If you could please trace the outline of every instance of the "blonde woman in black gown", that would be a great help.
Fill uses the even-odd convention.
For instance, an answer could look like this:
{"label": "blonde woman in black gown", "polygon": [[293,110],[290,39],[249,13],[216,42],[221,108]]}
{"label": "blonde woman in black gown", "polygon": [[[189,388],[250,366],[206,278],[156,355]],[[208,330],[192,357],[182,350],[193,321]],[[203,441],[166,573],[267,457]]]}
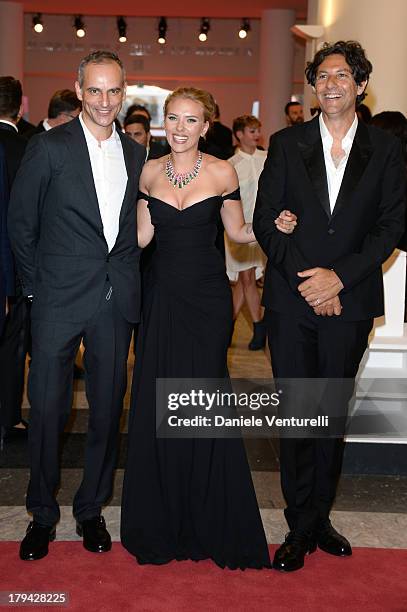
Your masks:
{"label": "blonde woman in black gown", "polygon": [[[156,437],[155,378],[227,378],[227,350],[232,321],[232,298],[223,260],[215,245],[219,210],[227,233],[234,242],[246,243],[255,240],[250,224],[244,223],[235,170],[228,162],[198,152],[198,140],[208,129],[214,113],[213,98],[206,92],[192,88],[179,88],[167,98],[164,109],[166,134],[172,153],[168,156],[147,162],[142,172],[138,205],[138,237],[140,246],[145,247],[155,234],[157,246],[145,290],[142,323],[134,373],[128,438],[129,444],[123,491],[121,527],[122,544],[141,563],[161,564],[176,559],[211,559],[222,568],[261,568],[270,566],[268,549],[242,439],[165,439]],[[292,217],[282,215],[278,222],[280,231],[291,232],[295,224]]]}

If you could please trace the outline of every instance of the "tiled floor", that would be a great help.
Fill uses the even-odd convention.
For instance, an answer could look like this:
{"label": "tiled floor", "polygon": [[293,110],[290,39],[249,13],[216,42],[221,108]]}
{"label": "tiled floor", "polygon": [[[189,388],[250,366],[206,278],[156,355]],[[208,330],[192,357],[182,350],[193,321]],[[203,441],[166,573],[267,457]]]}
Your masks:
{"label": "tiled floor", "polygon": [[[407,547],[407,476],[342,475],[332,516],[335,527],[346,534],[355,546]],[[287,529],[282,511],[284,504],[279,482],[278,448],[275,441],[266,439],[245,441],[255,487],[268,539],[272,543],[280,542]],[[25,494],[28,478],[28,463],[26,441],[19,440],[8,442],[0,456],[0,540],[20,539],[24,533],[28,518],[24,508]],[[58,539],[76,539],[70,504],[81,477],[82,454],[87,422],[87,405],[82,381],[76,384],[74,405],[62,456],[61,486],[58,498],[63,513],[58,530]],[[232,346],[229,352],[229,370],[232,378],[268,378],[271,374],[270,358],[267,351],[248,352],[247,346],[250,336],[250,326],[242,314],[238,320]],[[113,539],[119,539],[120,502],[124,459],[127,440],[127,419],[130,393],[127,393],[121,431],[121,454],[115,480],[114,494],[110,504],[104,511]],[[129,380],[134,360],[132,353],[129,359]],[[25,397],[24,410],[28,413],[28,403]]]}

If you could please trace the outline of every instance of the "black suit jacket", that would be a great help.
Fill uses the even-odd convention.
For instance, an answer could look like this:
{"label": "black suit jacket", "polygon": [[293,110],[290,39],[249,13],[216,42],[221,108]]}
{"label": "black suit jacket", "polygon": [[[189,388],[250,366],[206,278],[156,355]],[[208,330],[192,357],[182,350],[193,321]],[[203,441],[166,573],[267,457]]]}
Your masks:
{"label": "black suit jacket", "polygon": [[139,248],[137,244],[136,205],[139,177],[144,160],[144,148],[118,132],[121,140],[128,178],[120,215],[119,232],[116,242],[110,253],[105,239],[86,141],[79,119],[75,120],[36,136],[30,140],[11,193],[9,216],[9,233],[25,295],[34,295],[31,318],[78,322],[88,320],[97,308],[108,276],[114,290],[121,312],[129,322],[138,322],[140,303]]}
{"label": "black suit jacket", "polygon": [[20,119],[17,126],[19,131],[19,134],[25,137],[26,137],[27,132],[28,132],[35,128],[35,126],[31,123],[27,121],[23,118],[20,118]]}
{"label": "black suit jacket", "polygon": [[[405,222],[404,231],[402,236],[400,239],[399,243],[397,244],[397,248],[406,252],[407,252],[407,193],[406,195],[406,209]],[[406,310],[407,308],[407,302],[406,304]],[[406,287],[407,289],[407,284]]]}
{"label": "black suit jacket", "polygon": [[[333,269],[345,285],[339,296],[343,307],[342,320],[362,320],[382,315],[384,307],[381,264],[389,257],[403,232],[406,194],[405,173],[400,144],[393,136],[379,129],[359,122],[334,210],[331,215],[324,158],[318,117],[309,122],[285,129],[273,135],[272,144],[259,183],[254,218],[254,232],[268,258],[263,297],[263,305],[276,311],[302,315],[313,311],[300,295],[296,287],[303,281],[297,275],[298,271],[318,266]],[[275,228],[274,221],[283,209],[289,209],[298,216],[298,226],[291,235],[282,234]]]}
{"label": "black suit jacket", "polygon": [[218,121],[215,121],[206,135],[206,145],[209,153],[212,154],[211,148],[213,147],[218,154],[214,153],[215,156],[223,159],[227,159],[233,155],[233,143],[232,130]]}
{"label": "black suit jacket", "polygon": [[0,121],[0,147],[2,147],[5,157],[5,169],[6,175],[5,177],[6,183],[2,189],[2,196],[5,201],[2,211],[3,216],[5,215],[3,222],[3,233],[4,231],[3,241],[4,257],[7,257],[7,295],[12,296],[16,294],[20,294],[20,285],[17,278],[13,278],[12,284],[9,278],[10,271],[14,276],[15,269],[12,255],[10,251],[10,247],[6,227],[9,193],[24,154],[27,143],[27,140],[18,133],[15,128],[7,123]]}
{"label": "black suit jacket", "polygon": [[39,134],[40,134],[46,131],[43,124],[43,121],[40,121],[37,126],[33,127],[33,128],[26,131],[24,135],[27,140],[31,139],[34,135]]}
{"label": "black suit jacket", "polygon": [[18,134],[16,130],[10,125],[0,120],[0,144],[2,144],[4,148],[6,159],[8,180],[10,189],[13,182],[19,166],[24,154],[27,143],[27,140]]}
{"label": "black suit jacket", "polygon": [[14,270],[12,257],[6,225],[9,193],[8,186],[8,181],[6,167],[6,160],[4,147],[0,144],[0,338],[2,332],[5,316],[5,300],[6,296],[14,295]]}
{"label": "black suit jacket", "polygon": [[153,139],[150,140],[150,145],[148,157],[148,160],[153,159],[157,159],[161,157],[162,157],[170,152],[170,149],[162,145],[158,142]]}

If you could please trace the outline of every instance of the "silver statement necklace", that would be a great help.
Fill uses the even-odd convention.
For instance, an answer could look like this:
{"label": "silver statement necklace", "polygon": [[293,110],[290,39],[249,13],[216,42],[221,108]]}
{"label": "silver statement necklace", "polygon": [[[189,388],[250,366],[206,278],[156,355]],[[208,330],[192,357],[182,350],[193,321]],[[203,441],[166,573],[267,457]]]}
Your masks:
{"label": "silver statement necklace", "polygon": [[201,151],[199,151],[197,160],[194,166],[191,171],[183,173],[177,173],[174,168],[171,153],[168,157],[165,167],[165,173],[169,181],[175,189],[177,186],[180,190],[185,187],[198,176],[202,163],[203,157]]}

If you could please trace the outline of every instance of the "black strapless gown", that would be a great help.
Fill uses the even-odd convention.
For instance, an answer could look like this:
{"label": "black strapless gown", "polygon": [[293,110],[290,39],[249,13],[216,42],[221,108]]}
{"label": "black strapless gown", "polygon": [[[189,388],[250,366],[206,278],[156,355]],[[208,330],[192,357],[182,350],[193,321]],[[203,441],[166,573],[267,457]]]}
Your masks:
{"label": "black strapless gown", "polygon": [[[213,195],[181,211],[152,196],[143,196],[148,202],[157,244],[145,286],[143,313],[136,356],[129,423],[128,454],[124,480],[121,521],[121,539],[124,546],[141,563],[161,564],[176,559],[211,559],[222,568],[261,568],[270,566],[268,549],[242,439],[165,439],[156,437],[155,378],[227,378],[227,351],[232,319],[232,300],[224,262],[215,242],[222,197]],[[238,191],[229,195],[227,199],[240,199]]]}

